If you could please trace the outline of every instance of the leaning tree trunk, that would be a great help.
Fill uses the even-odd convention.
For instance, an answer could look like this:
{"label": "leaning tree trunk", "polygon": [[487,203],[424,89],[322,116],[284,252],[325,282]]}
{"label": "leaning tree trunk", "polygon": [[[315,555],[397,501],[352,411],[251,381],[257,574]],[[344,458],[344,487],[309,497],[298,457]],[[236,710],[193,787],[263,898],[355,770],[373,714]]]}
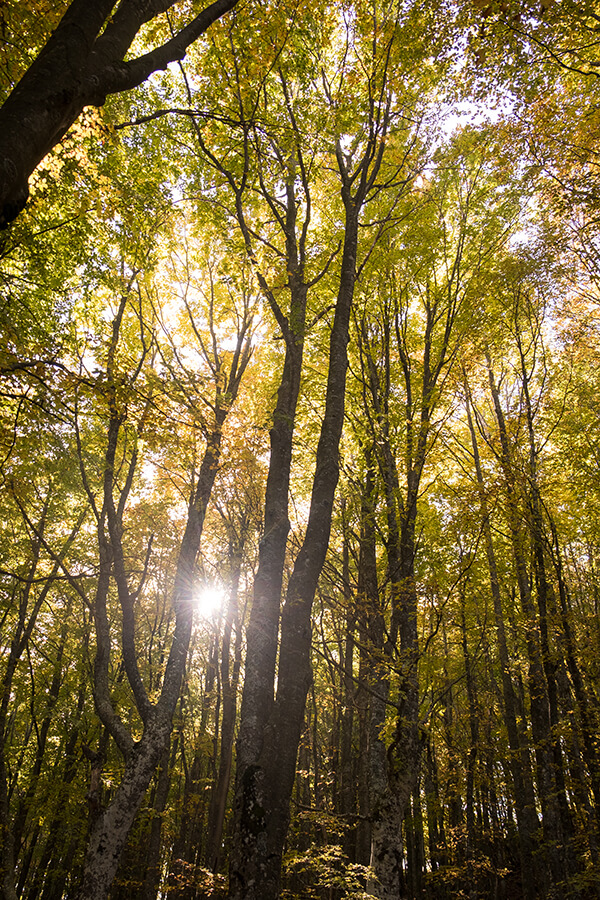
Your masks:
{"label": "leaning tree trunk", "polygon": [[101,900],[107,895],[118,868],[120,858],[130,830],[160,760],[169,744],[173,715],[179,698],[181,682],[185,668],[192,626],[195,564],[206,510],[216,475],[221,433],[220,426],[213,436],[214,444],[209,443],[200,473],[195,503],[190,506],[187,525],[180,552],[175,583],[174,604],[176,611],[176,625],[160,698],[147,717],[142,737],[126,751],[125,767],[121,782],[108,807],[98,813],[92,824],[85,861],[83,880],[78,895],[78,900]]}
{"label": "leaning tree trunk", "polygon": [[[115,455],[121,419],[116,401],[113,365],[125,300],[113,324],[113,339],[108,353],[107,376],[110,415],[104,477],[104,502],[99,532],[100,571],[94,607],[97,647],[94,669],[94,693],[97,712],[124,756],[125,768],[119,787],[108,806],[97,812],[91,826],[78,900],[104,900],[114,879],[129,831],[160,760],[169,745],[173,717],[179,697],[186,664],[192,628],[196,566],[205,517],[221,455],[222,429],[228,413],[237,396],[240,384],[251,355],[251,344],[247,333],[251,323],[246,319],[238,328],[237,345],[229,364],[229,372],[219,372],[221,378],[216,387],[214,417],[205,452],[188,510],[188,518],[179,553],[173,591],[175,626],[159,698],[155,703],[151,703],[138,670],[132,595],[129,589],[123,546],[121,542],[123,497],[115,504],[113,479]],[[122,638],[124,666],[143,725],[142,736],[136,743],[113,707],[108,675],[111,640],[107,608],[109,579],[113,572],[123,615]],[[131,486],[135,461],[133,457],[126,483]],[[108,535],[104,527],[105,518],[108,522]]]}

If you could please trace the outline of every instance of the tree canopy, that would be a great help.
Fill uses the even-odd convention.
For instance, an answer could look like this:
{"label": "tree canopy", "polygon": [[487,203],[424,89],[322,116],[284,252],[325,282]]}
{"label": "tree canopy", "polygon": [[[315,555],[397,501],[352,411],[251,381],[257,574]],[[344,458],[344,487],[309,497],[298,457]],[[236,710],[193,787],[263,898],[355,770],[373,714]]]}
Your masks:
{"label": "tree canopy", "polygon": [[598,12],[595,3],[464,0],[336,0],[322,8],[306,0],[50,3],[3,4],[0,64],[0,479],[0,893],[3,900],[156,900],[295,900],[457,900],[462,897],[590,900],[600,895],[600,610],[598,141]]}

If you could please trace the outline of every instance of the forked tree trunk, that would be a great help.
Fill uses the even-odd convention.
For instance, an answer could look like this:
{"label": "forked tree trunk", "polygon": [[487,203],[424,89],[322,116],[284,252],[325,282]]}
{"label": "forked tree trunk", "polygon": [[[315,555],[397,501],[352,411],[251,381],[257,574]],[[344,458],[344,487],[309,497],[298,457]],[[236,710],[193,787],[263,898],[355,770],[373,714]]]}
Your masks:
{"label": "forked tree trunk", "polygon": [[[149,714],[141,738],[127,753],[124,772],[118,789],[107,807],[99,812],[91,827],[82,883],[77,900],[103,900],[107,895],[118,868],[120,858],[130,830],[159,762],[169,745],[173,715],[179,698],[181,681],[185,668],[192,624],[195,563],[206,509],[216,474],[219,451],[218,444],[207,448],[199,480],[203,490],[201,500],[190,507],[188,523],[181,547],[176,578],[174,604],[177,611],[177,622],[160,698]],[[220,443],[220,428],[217,437]]]}
{"label": "forked tree trunk", "polygon": [[[258,740],[260,752],[250,761],[242,744],[244,727],[243,720],[239,747],[245,758],[242,767],[239,756],[236,789],[236,828],[231,860],[230,883],[230,900],[275,900],[279,896],[282,857],[289,821],[289,805],[295,776],[297,752],[302,731],[305,703],[311,677],[310,655],[312,602],[328,545],[334,495],[339,473],[338,453],[343,423],[349,322],[354,288],[358,229],[358,215],[349,214],[346,229],[340,290],[331,334],[326,404],[319,443],[307,532],[289,582],[281,623],[281,641],[276,695],[268,722]],[[247,712],[250,686],[245,686],[244,694]],[[264,687],[272,692],[272,674],[270,685]]]}
{"label": "forked tree trunk", "polygon": [[[150,702],[137,667],[132,596],[129,589],[121,540],[121,519],[124,496],[115,504],[113,479],[114,457],[121,420],[113,398],[111,403],[104,478],[104,505],[99,531],[100,574],[94,608],[97,642],[94,676],[95,701],[98,714],[118,745],[125,759],[124,773],[114,796],[106,808],[98,812],[91,826],[82,882],[77,900],[104,900],[115,877],[129,831],[161,758],[169,746],[173,717],[180,695],[192,630],[196,565],[205,518],[221,455],[222,429],[228,413],[237,396],[241,380],[251,355],[251,345],[247,334],[251,321],[247,318],[238,329],[237,346],[226,371],[221,372],[222,381],[217,385],[212,426],[188,510],[188,519],[179,552],[173,590],[175,626],[159,697],[155,704]],[[113,707],[108,678],[110,635],[106,603],[111,567],[114,572],[123,614],[122,643],[125,668],[144,727],[141,738],[135,743]],[[124,298],[113,326],[113,338],[107,362],[107,380],[114,393],[112,364],[118,341],[120,324],[125,302]],[[103,527],[105,516],[108,520],[109,535]],[[130,474],[135,464],[135,456],[130,466]],[[131,486],[132,474],[127,481]]]}
{"label": "forked tree trunk", "polygon": [[[338,140],[336,151],[345,217],[345,225],[338,293],[329,345],[327,384],[324,415],[317,449],[309,515],[304,539],[293,568],[280,621],[281,592],[287,531],[287,494],[291,457],[280,477],[273,438],[265,505],[265,525],[255,586],[254,602],[247,634],[246,674],[243,693],[237,759],[233,844],[230,860],[229,900],[275,900],[279,897],[283,849],[287,835],[298,748],[302,732],[306,698],[311,680],[311,615],[314,596],[328,546],[334,497],[339,474],[339,446],[343,427],[350,315],[356,282],[359,215],[374,187],[385,151],[390,99],[386,97],[384,75],[378,102],[372,105],[369,136],[353,172]],[[269,484],[283,481],[287,492],[269,495]],[[281,541],[276,555],[270,522],[279,529]],[[283,410],[285,420],[293,427],[294,405],[290,412]],[[278,634],[280,634],[278,668],[276,673]],[[287,275],[294,277],[293,265]]]}
{"label": "forked tree trunk", "polygon": [[158,764],[168,744],[171,730],[171,719],[163,715],[148,722],[142,738],[129,754],[121,782],[113,799],[107,808],[101,812],[91,828],[82,883],[78,895],[78,900],[99,900],[106,897],[116,874],[122,852],[130,830]]}

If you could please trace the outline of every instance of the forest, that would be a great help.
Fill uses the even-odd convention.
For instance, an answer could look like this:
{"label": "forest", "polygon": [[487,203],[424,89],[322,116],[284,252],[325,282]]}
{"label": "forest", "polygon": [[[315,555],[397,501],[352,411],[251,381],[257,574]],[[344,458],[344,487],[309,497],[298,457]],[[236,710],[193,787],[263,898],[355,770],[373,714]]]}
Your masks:
{"label": "forest", "polygon": [[0,900],[599,900],[600,884],[600,4],[595,0],[183,0],[4,0],[0,19]]}

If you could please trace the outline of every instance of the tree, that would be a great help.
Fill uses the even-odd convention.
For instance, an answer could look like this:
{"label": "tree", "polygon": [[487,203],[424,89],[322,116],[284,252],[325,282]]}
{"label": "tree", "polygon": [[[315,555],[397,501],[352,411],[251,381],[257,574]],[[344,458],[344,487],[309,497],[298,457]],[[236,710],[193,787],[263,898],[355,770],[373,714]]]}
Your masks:
{"label": "tree", "polygon": [[400,889],[402,824],[417,782],[421,744],[419,733],[419,662],[416,527],[424,474],[454,390],[453,367],[479,310],[477,296],[492,254],[505,239],[517,207],[495,183],[467,129],[448,146],[445,157],[439,153],[423,194],[422,204],[390,238],[385,257],[382,247],[357,327],[361,363],[366,424],[385,499],[386,530],[385,549],[390,598],[389,622],[381,623],[379,652],[386,661],[371,681],[371,688],[380,698],[372,728],[379,735],[392,714],[394,721],[391,744],[375,739],[371,791],[373,894],[386,898],[395,897]]}
{"label": "tree", "polygon": [[[247,665],[242,702],[236,788],[236,819],[229,888],[231,898],[275,897],[279,896],[281,860],[289,822],[289,807],[310,679],[311,609],[328,545],[339,466],[338,458],[343,422],[350,317],[357,278],[370,252],[392,217],[395,206],[410,180],[411,152],[416,142],[412,129],[403,135],[399,119],[413,95],[394,97],[392,69],[399,57],[400,10],[379,10],[377,27],[369,16],[359,18],[353,27],[338,10],[339,19],[331,21],[332,51],[338,43],[350,51],[344,55],[341,74],[323,70],[323,92],[312,86],[316,102],[330,105],[341,205],[341,256],[336,276],[336,299],[329,343],[325,403],[316,454],[306,529],[293,564],[280,617],[280,590],[265,596],[256,593],[248,630]],[[355,99],[344,95],[354,73],[365,66],[367,73],[366,84]],[[361,225],[371,231],[370,243],[360,248],[359,231]],[[348,103],[353,101],[363,113],[355,122]],[[367,211],[376,198],[381,202],[374,218]],[[396,129],[388,152],[388,136]],[[277,581],[281,586],[281,559]]]}
{"label": "tree", "polygon": [[[129,291],[125,289],[116,312],[106,355],[107,434],[102,477],[102,505],[98,506],[90,491],[89,498],[98,526],[100,574],[93,604],[97,647],[94,669],[94,697],[99,716],[124,757],[125,767],[121,782],[113,799],[92,823],[80,897],[98,898],[106,895],[114,876],[127,835],[155,770],[169,743],[173,717],[179,699],[191,634],[196,563],[206,513],[219,463],[224,422],[237,396],[242,378],[251,356],[252,314],[246,305],[237,324],[235,348],[229,356],[219,348],[211,306],[209,316],[212,344],[209,350],[199,343],[214,378],[214,394],[206,427],[206,445],[202,461],[192,487],[185,530],[181,541],[173,587],[174,629],[158,698],[153,703],[141,676],[136,645],[134,603],[144,581],[133,588],[133,574],[129,569],[123,547],[123,518],[138,459],[135,445],[130,456],[120,461],[122,433],[127,421],[128,393],[132,390],[151,347],[151,337],[142,321],[140,355],[130,379],[121,375],[119,370],[123,363],[117,356],[126,312],[130,302]],[[136,741],[125,726],[112,701],[108,677],[111,651],[110,629],[107,607],[110,578],[114,578],[121,610],[122,626],[121,637],[124,667],[143,729],[142,736]],[[137,426],[139,438],[143,433],[145,416],[143,412]],[[121,486],[119,474],[122,467],[125,473]]]}
{"label": "tree", "polygon": [[140,85],[153,73],[184,57],[188,47],[214,22],[237,4],[237,0],[217,0],[179,25],[164,42],[132,59],[125,59],[136,37],[143,27],[167,12],[179,13],[177,0],[153,0],[149,4],[136,0],[121,0],[114,11],[115,0],[102,0],[91,5],[85,0],[73,0],[53,33],[5,101],[0,111],[0,227],[6,227],[24,207],[29,193],[29,177],[39,163],[61,139],[86,106],[102,106],[108,95],[130,90]]}

